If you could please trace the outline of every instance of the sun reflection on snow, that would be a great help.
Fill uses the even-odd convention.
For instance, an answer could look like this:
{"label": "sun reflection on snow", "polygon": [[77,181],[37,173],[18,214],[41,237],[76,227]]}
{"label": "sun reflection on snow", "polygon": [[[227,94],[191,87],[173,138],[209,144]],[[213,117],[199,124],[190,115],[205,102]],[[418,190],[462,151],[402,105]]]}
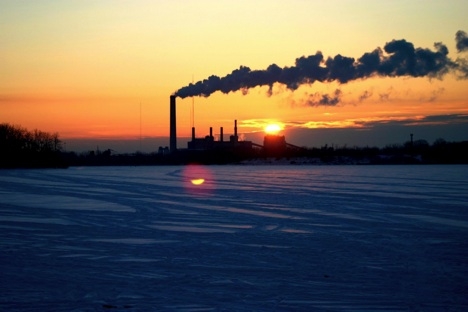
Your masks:
{"label": "sun reflection on snow", "polygon": [[213,188],[213,179],[211,171],[205,166],[197,164],[190,164],[185,167],[182,174],[184,183],[184,187],[187,192],[194,194],[200,194],[205,195],[211,193]]}
{"label": "sun reflection on snow", "polygon": [[204,183],[205,181],[206,180],[202,178],[198,178],[196,179],[191,179],[191,183],[194,185],[200,185]]}

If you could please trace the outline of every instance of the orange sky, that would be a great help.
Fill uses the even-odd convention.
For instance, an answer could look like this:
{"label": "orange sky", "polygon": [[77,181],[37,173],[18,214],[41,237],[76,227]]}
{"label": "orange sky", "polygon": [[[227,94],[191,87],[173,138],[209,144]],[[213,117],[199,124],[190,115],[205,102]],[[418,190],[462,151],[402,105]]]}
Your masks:
{"label": "orange sky", "polygon": [[[141,133],[143,137],[169,137],[169,95],[192,81],[203,80],[211,75],[224,76],[241,65],[261,70],[274,63],[281,67],[293,66],[296,58],[313,54],[320,49],[325,57],[339,54],[356,58],[394,39],[406,39],[418,47],[433,49],[434,42],[442,42],[449,48],[451,58],[466,57],[468,53],[456,54],[455,33],[459,30],[468,31],[468,3],[464,1],[299,1],[182,1],[11,1],[1,1],[0,21],[0,67],[0,121],[50,132],[58,132],[65,142],[74,138],[91,139],[139,139]],[[286,135],[294,128],[354,128],[367,123],[421,119],[428,116],[451,115],[468,115],[468,81],[458,79],[452,74],[446,74],[442,80],[425,78],[372,78],[341,84],[335,82],[304,85],[293,92],[280,84],[274,85],[272,96],[267,96],[268,87],[253,87],[246,96],[239,92],[225,94],[217,92],[208,97],[195,97],[195,125],[199,136],[206,135],[211,125],[215,130],[222,126],[228,134],[232,130],[234,118],[238,120],[240,133],[260,132],[266,123],[276,121],[284,126]],[[192,98],[177,99],[178,136],[190,136]],[[310,106],[306,101],[328,94],[333,94],[338,88],[341,92],[340,103],[333,106]],[[333,140],[321,137],[319,141],[311,131],[310,139],[292,143],[312,146]],[[401,142],[402,138],[396,136],[391,143]],[[155,141],[153,151],[161,143]],[[452,138],[460,139],[460,132]]]}

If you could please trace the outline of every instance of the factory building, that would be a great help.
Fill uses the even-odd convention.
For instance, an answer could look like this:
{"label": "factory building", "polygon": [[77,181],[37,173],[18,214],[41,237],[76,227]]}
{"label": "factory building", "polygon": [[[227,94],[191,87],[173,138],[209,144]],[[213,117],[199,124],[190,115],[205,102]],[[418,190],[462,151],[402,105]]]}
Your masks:
{"label": "factory building", "polygon": [[195,127],[192,127],[191,140],[187,144],[187,149],[177,150],[176,117],[176,96],[170,95],[170,128],[169,153],[184,157],[214,157],[224,157],[224,159],[230,159],[226,155],[234,155],[245,157],[271,156],[276,157],[282,157],[288,154],[292,151],[300,150],[301,148],[287,143],[284,135],[275,135],[269,134],[264,137],[263,146],[249,141],[240,141],[237,129],[237,120],[234,121],[234,134],[230,135],[228,140],[224,140],[224,132],[223,127],[220,128],[219,139],[215,140],[212,126],[209,130],[209,134],[204,137],[197,138],[196,135]]}
{"label": "factory building", "polygon": [[[210,131],[209,135],[202,138],[197,138],[195,134],[195,127],[192,128],[192,137],[190,142],[188,142],[188,150],[192,151],[211,150],[241,151],[249,151],[255,147],[262,147],[250,141],[239,141],[237,130],[237,119],[234,122],[234,134],[230,136],[228,141],[224,140],[223,128],[221,127],[218,141],[215,140],[213,134],[213,130],[210,126]],[[176,117],[176,95],[170,95],[170,132],[169,149],[172,154],[177,151],[177,132]]]}
{"label": "factory building", "polygon": [[210,127],[210,131],[208,135],[203,138],[196,138],[194,126],[192,129],[192,138],[190,142],[188,142],[188,150],[232,150],[230,151],[238,150],[247,151],[251,150],[256,145],[250,141],[239,141],[237,130],[237,120],[234,121],[234,134],[230,136],[228,141],[225,141],[224,138],[223,128],[221,126],[220,131],[219,139],[220,140],[216,141],[213,135],[213,129],[214,128]]}
{"label": "factory building", "polygon": [[278,156],[282,155],[286,152],[287,144],[284,135],[275,135],[269,134],[264,137],[264,139],[263,146],[265,154],[273,156]]}

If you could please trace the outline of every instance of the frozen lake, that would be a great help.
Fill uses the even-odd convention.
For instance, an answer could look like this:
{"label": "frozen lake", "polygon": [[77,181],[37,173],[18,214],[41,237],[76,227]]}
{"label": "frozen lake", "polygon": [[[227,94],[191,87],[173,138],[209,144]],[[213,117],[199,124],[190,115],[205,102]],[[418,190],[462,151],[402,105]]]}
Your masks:
{"label": "frozen lake", "polygon": [[468,309],[468,166],[241,166],[175,167],[90,167],[61,170],[0,170],[0,226],[1,240],[0,311],[103,311],[301,311],[459,311]]}

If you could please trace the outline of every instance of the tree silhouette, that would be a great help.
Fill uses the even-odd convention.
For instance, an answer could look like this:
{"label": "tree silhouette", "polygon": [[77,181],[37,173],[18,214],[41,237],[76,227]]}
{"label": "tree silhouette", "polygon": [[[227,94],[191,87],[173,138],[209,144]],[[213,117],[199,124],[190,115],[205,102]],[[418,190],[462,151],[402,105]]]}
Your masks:
{"label": "tree silhouette", "polygon": [[0,167],[4,168],[23,167],[63,167],[60,157],[60,153],[62,148],[62,144],[57,133],[50,134],[36,129],[32,132],[19,126],[14,126],[6,123],[0,124]]}

